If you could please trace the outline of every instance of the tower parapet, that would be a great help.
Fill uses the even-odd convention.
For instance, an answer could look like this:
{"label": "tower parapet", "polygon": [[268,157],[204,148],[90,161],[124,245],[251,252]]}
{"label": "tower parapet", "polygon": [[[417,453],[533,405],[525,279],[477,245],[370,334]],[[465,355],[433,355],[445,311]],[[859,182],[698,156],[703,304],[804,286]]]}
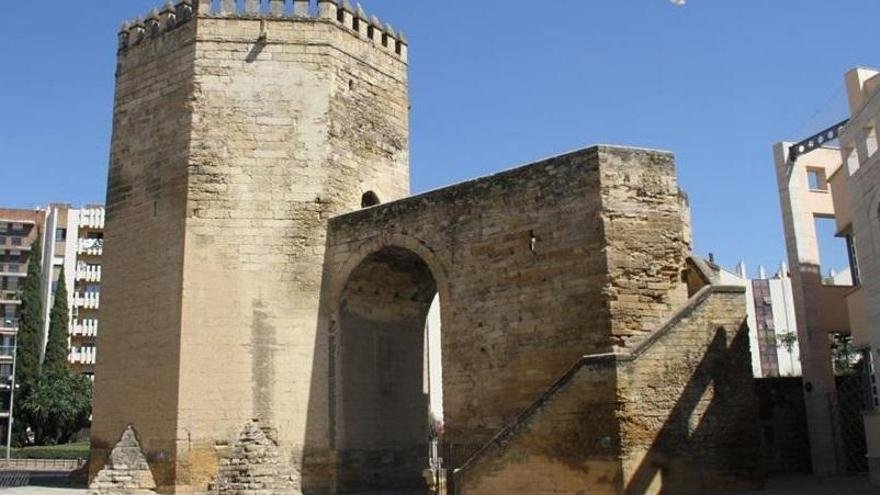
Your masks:
{"label": "tower parapet", "polygon": [[375,16],[369,16],[359,4],[355,7],[347,0],[247,0],[240,2],[233,0],[180,0],[176,5],[169,0],[162,9],[153,9],[147,15],[123,24],[119,34],[119,49],[124,50],[175,29],[180,26],[199,16],[269,19],[288,19],[293,20],[307,18],[329,21],[350,31],[359,38],[370,41],[376,46],[393,54],[406,62],[408,55],[408,42],[405,35],[398,32]]}

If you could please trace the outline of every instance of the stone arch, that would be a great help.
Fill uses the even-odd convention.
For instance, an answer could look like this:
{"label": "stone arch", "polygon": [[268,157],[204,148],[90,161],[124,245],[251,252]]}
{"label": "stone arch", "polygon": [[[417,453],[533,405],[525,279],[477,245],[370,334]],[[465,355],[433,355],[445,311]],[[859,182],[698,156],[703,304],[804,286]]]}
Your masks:
{"label": "stone arch", "polygon": [[[357,246],[333,272],[333,281],[329,291],[330,300],[339,302],[345,284],[357,266],[361,264],[368,256],[385,248],[400,248],[411,251],[424,261],[427,265],[435,279],[440,302],[442,308],[448,308],[450,303],[449,272],[445,261],[427,242],[409,235],[393,233],[383,233],[361,240]],[[445,313],[442,316],[445,321],[447,316]]]}
{"label": "stone arch", "polygon": [[429,310],[439,290],[438,278],[428,261],[413,250],[398,245],[372,242],[366,245],[344,266],[335,309],[337,350],[335,371],[337,407],[334,430],[340,465],[338,479],[340,493],[358,493],[368,490],[400,490],[420,492],[424,487],[422,472],[428,465],[429,398],[427,392],[425,326]]}

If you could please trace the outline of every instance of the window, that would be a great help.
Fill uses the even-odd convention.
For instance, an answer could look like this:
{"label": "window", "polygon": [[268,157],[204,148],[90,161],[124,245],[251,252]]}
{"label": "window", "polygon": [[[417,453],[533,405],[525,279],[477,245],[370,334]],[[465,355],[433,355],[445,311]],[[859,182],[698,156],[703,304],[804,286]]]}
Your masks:
{"label": "window", "polygon": [[845,239],[847,247],[847,251],[851,273],[853,285],[857,286],[861,285],[859,268],[855,243],[853,235],[847,235]]}
{"label": "window", "polygon": [[11,263],[6,265],[9,272],[14,273],[20,273],[20,264]]}
{"label": "window", "polygon": [[11,230],[14,231],[22,231],[24,227],[22,223],[12,223],[11,226]]}
{"label": "window", "polygon": [[22,238],[20,237],[12,237],[10,238],[11,242],[11,245],[14,246],[21,246],[22,244]]}
{"label": "window", "polygon": [[848,173],[851,175],[857,171],[860,167],[859,159],[858,154],[854,148],[846,148],[843,153],[844,153],[844,158]]}
{"label": "window", "polygon": [[827,179],[825,174],[825,170],[820,168],[811,168],[807,167],[807,173],[809,188],[812,191],[827,191],[828,189]]}
{"label": "window", "polygon": [[848,253],[847,244],[844,240],[836,236],[837,230],[836,222],[833,217],[815,217],[814,224],[819,257],[820,273],[824,285],[851,286],[853,282]]}
{"label": "window", "polygon": [[10,378],[12,374],[12,363],[4,363],[0,365],[0,379],[4,382]]}
{"label": "window", "polygon": [[18,277],[2,277],[2,289],[8,291],[18,291]]}
{"label": "window", "polygon": [[866,159],[868,159],[874,155],[878,149],[878,145],[877,136],[874,127],[865,127],[864,130],[864,134],[866,153],[867,154]]}
{"label": "window", "polygon": [[0,245],[5,245],[7,241],[7,238],[4,236],[0,236]]}
{"label": "window", "polygon": [[66,237],[67,229],[63,228],[57,228],[55,232],[55,238],[56,242],[62,242],[66,241]]}
{"label": "window", "polygon": [[362,197],[361,206],[364,208],[378,205],[380,202],[379,197],[373,191],[369,191],[364,193]]}
{"label": "window", "polygon": [[11,328],[17,326],[17,322],[16,307],[13,305],[3,305],[2,321],[0,322],[4,328]]}

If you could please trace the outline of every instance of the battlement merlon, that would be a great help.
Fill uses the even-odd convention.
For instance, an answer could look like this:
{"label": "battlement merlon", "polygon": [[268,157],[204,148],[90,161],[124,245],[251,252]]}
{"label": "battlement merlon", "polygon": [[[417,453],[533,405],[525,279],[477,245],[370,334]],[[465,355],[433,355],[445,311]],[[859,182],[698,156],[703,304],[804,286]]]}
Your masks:
{"label": "battlement merlon", "polygon": [[405,62],[408,58],[408,41],[405,35],[373,16],[369,16],[359,4],[355,7],[347,0],[182,0],[174,5],[170,0],[160,9],[153,9],[147,15],[123,24],[119,33],[119,50],[123,51],[170,31],[198,17],[223,17],[253,19],[290,20],[314,19],[333,23]]}

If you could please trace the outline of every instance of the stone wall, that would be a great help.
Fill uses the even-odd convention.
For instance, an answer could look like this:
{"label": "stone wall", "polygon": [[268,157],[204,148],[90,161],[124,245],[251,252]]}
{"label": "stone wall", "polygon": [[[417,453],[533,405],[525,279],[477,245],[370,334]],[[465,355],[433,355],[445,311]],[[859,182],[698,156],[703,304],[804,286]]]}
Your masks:
{"label": "stone wall", "polygon": [[808,474],[812,472],[808,426],[804,400],[803,379],[798,376],[788,378],[764,378],[755,380],[755,390],[759,405],[759,419],[761,431],[761,449],[763,470],[769,475],[797,474]]}
{"label": "stone wall", "polygon": [[[303,449],[328,452],[327,424],[314,409],[325,410],[327,394],[311,390],[326,390],[326,353],[315,354],[315,334],[327,218],[359,208],[363,192],[373,191],[382,199],[395,199],[408,194],[408,111],[405,64],[329,22],[284,19],[262,23],[257,19],[200,18],[193,109],[198,118],[193,130],[190,185],[187,210],[187,248],[184,272],[180,415],[187,419],[178,432],[196,439],[185,446],[193,485],[201,485],[216,471],[211,450],[218,437],[234,435],[242,421],[254,416],[277,428],[280,447],[299,464]],[[254,43],[263,28],[268,34],[265,42]],[[223,359],[205,359],[204,348]]]}
{"label": "stone wall", "polygon": [[708,494],[759,487],[758,446],[751,381],[743,291],[737,288],[705,287],[662,326],[645,333],[649,336],[628,353],[586,356],[531,407],[465,464],[455,477],[456,493],[467,495],[507,493],[574,494],[589,486],[592,494]]}
{"label": "stone wall", "polygon": [[250,10],[263,2],[249,2],[244,12],[227,2],[214,12],[209,1],[180,3],[194,9],[191,17],[171,17],[165,10],[125,26],[120,34],[119,68],[108,203],[106,277],[100,378],[96,386],[94,455],[97,469],[109,443],[130,422],[137,424],[161,490],[203,489],[218,476],[220,452],[236,439],[242,424],[254,417],[276,429],[280,452],[300,476],[305,448],[311,449],[315,477],[327,479],[330,450],[327,419],[327,353],[314,350],[327,218],[359,208],[364,193],[371,191],[383,201],[408,195],[408,107],[406,50],[377,19],[355,25],[352,17],[338,16],[335,4],[322,5],[320,17]]}
{"label": "stone wall", "polygon": [[185,221],[190,138],[192,92],[195,51],[195,24],[185,23],[159,37],[121,52],[117,67],[115,103],[108,184],[101,306],[102,333],[99,337],[92,434],[91,474],[96,474],[121,433],[130,424],[138,425],[144,450],[160,485],[174,478],[178,413],[179,346]]}
{"label": "stone wall", "polygon": [[753,388],[744,289],[737,287],[710,286],[697,293],[665,326],[649,336],[619,371],[619,397],[623,400],[617,412],[621,422],[621,456],[624,475],[622,493],[636,495],[674,493],[678,495],[722,493],[755,489],[762,479],[757,409]]}
{"label": "stone wall", "polygon": [[[585,353],[611,352],[615,345],[626,344],[634,326],[658,320],[687,295],[682,276],[688,247],[672,156],[668,153],[600,146],[550,159],[543,162],[331,219],[323,297],[326,338],[341,370],[348,356],[337,348],[348,336],[339,305],[347,303],[341,295],[350,275],[368,257],[389,247],[406,250],[425,263],[437,285],[441,307],[446,438],[454,445],[475,450],[525,409]],[[334,372],[330,422],[336,426],[344,420],[338,411],[352,408],[345,402],[355,400],[343,392],[346,378]],[[388,290],[383,280],[375,277],[368,290]],[[627,323],[611,327],[610,314]],[[334,437],[344,444],[340,431]]]}

